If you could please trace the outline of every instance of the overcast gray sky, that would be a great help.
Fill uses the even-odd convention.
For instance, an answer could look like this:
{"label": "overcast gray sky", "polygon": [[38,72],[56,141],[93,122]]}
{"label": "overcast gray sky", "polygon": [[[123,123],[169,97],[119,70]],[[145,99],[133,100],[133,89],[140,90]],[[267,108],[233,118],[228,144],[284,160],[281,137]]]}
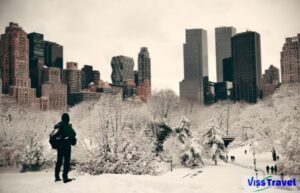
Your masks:
{"label": "overcast gray sky", "polygon": [[27,33],[34,32],[43,33],[46,40],[54,41],[64,46],[64,61],[74,61],[79,63],[80,68],[85,64],[90,64],[101,72],[101,79],[110,81],[111,68],[110,63],[112,56],[121,55],[132,56],[135,61],[135,68],[137,68],[137,57],[140,47],[147,46],[149,50],[152,63],[152,78],[153,88],[173,88],[178,94],[179,88],[179,83],[183,78],[183,44],[185,40],[185,28],[202,28],[208,31],[209,70],[210,80],[216,81],[216,69],[214,27],[223,26],[235,26],[239,32],[250,30],[260,33],[262,50],[262,66],[264,71],[271,64],[280,67],[280,52],[286,37],[296,36],[300,31],[300,0],[68,0],[0,0],[0,30],[2,34],[10,21],[18,22]]}

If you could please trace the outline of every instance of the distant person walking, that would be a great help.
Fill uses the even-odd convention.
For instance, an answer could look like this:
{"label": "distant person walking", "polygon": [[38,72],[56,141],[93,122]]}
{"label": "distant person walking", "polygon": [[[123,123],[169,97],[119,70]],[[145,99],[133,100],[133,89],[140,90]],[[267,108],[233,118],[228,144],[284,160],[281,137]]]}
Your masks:
{"label": "distant person walking", "polygon": [[247,154],[247,150],[245,150],[245,154]]}
{"label": "distant person walking", "polygon": [[274,168],[275,167],[271,166],[271,171],[272,175],[274,172]]}
{"label": "distant person walking", "polygon": [[267,174],[269,174],[270,167],[267,165],[266,168]]}
{"label": "distant person walking", "polygon": [[275,164],[274,169],[274,173],[277,174],[277,166]]}
{"label": "distant person walking", "polygon": [[73,180],[69,179],[68,176],[69,171],[70,167],[71,153],[71,145],[75,145],[76,143],[76,133],[69,122],[70,122],[70,118],[68,114],[64,113],[61,118],[61,122],[60,122],[54,126],[54,129],[58,131],[54,134],[57,139],[58,139],[57,152],[57,160],[55,168],[55,182],[60,181],[61,181],[60,177],[59,175],[62,164],[64,161],[63,172],[63,183],[67,183]]}

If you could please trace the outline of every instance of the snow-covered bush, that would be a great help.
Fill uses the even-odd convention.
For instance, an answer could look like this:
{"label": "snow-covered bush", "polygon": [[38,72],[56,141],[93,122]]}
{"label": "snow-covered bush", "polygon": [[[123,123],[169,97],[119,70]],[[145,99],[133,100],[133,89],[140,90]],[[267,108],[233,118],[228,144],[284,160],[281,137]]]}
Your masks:
{"label": "snow-covered bush", "polygon": [[[89,150],[91,154],[89,158],[81,161],[79,170],[85,172],[95,175],[106,173],[129,173],[138,175],[141,174],[152,174],[155,172],[154,163],[154,147],[153,138],[147,135],[148,123],[148,117],[141,106],[136,107],[136,106],[122,101],[113,97],[104,97],[96,104],[95,104],[89,115],[93,117],[93,122],[88,122],[90,128],[93,135],[87,134],[86,137],[89,137],[94,144]],[[81,125],[86,126],[84,119]]]}
{"label": "snow-covered bush", "polygon": [[31,147],[26,149],[25,153],[22,158],[21,160],[21,164],[22,168],[21,167],[21,172],[32,171],[36,171],[41,170],[44,166],[46,162],[46,160],[43,155],[43,150],[42,146],[41,146],[36,143]]}
{"label": "snow-covered bush", "polygon": [[203,144],[205,149],[208,151],[210,156],[215,163],[216,166],[218,158],[224,158],[226,157],[225,152],[226,154],[226,150],[223,139],[222,138],[223,134],[220,129],[218,125],[216,124],[214,119],[212,119],[209,125],[208,125],[204,134],[204,140]]}
{"label": "snow-covered bush", "polygon": [[194,138],[191,132],[190,127],[191,125],[190,120],[185,117],[182,117],[177,126],[172,128],[173,132],[171,134],[167,139],[163,145],[163,156],[169,158],[167,159],[171,159],[175,166],[176,165],[183,165],[189,167],[201,166],[203,163],[202,159],[203,149],[201,143],[200,143],[198,138]]}
{"label": "snow-covered bush", "polygon": [[45,112],[35,111],[31,109],[27,109],[16,105],[6,106],[1,103],[0,104],[1,115],[0,120],[0,166],[8,166],[15,167],[22,166],[24,171],[41,169],[41,167],[47,159],[43,155],[46,153],[44,148],[46,144],[44,142],[53,127],[54,123],[53,117],[57,117],[59,119],[58,113],[54,112]]}

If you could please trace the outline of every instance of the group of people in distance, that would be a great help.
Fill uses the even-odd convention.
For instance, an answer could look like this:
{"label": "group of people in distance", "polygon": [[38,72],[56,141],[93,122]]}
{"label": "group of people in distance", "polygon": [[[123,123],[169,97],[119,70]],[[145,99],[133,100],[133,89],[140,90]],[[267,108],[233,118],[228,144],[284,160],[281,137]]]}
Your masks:
{"label": "group of people in distance", "polygon": [[270,169],[272,174],[277,174],[277,166],[276,165],[274,166],[269,167],[269,165],[267,165],[266,168],[267,173],[268,173],[269,175]]}

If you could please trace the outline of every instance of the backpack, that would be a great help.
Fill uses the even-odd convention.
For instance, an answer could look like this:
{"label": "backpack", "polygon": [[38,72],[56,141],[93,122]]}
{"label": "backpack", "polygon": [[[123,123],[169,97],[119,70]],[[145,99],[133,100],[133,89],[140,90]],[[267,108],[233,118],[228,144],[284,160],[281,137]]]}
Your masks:
{"label": "backpack", "polygon": [[58,133],[58,129],[54,129],[50,134],[49,137],[49,142],[52,148],[52,149],[56,149],[60,146],[61,142],[61,140],[60,136],[55,135]]}

